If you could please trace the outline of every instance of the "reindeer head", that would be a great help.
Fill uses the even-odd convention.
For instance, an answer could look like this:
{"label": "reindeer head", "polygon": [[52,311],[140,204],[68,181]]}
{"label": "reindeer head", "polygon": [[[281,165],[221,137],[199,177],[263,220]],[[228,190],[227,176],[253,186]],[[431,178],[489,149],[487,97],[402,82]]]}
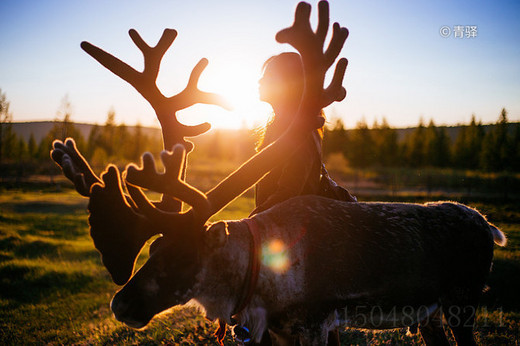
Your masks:
{"label": "reindeer head", "polygon": [[[168,233],[168,227],[154,219],[147,218],[136,209],[134,200],[123,193],[122,183],[118,169],[110,165],[99,179],[76,148],[73,140],[69,139],[64,142],[54,141],[51,156],[62,169],[64,173],[74,184],[78,193],[91,198],[89,203],[91,234],[95,245],[101,254],[103,263],[111,275],[115,283],[121,285],[127,282],[132,275],[135,261],[145,242],[155,234]],[[165,29],[156,47],[149,47],[134,29],[128,31],[133,41],[142,52],[144,57],[144,71],[139,72],[112,55],[87,42],[82,42],[81,47],[102,65],[132,85],[150,104],[155,111],[162,128],[164,148],[171,150],[175,144],[180,144],[188,151],[192,150],[193,144],[185,139],[205,133],[211,126],[207,123],[191,126],[184,125],[177,120],[176,112],[197,103],[215,104],[228,109],[228,104],[218,95],[201,91],[197,87],[198,81],[202,72],[209,62],[202,58],[192,71],[187,87],[179,94],[166,98],[157,87],[156,82],[162,58],[178,34],[174,29]],[[182,204],[178,201],[164,194],[161,203],[155,203],[161,210],[180,211]],[[185,172],[181,170],[180,177],[184,176]]]}
{"label": "reindeer head", "polygon": [[[186,155],[193,147],[184,139],[207,131],[208,126],[203,124],[193,127],[187,127],[179,123],[174,112],[198,102],[225,105],[218,96],[199,91],[196,87],[197,81],[207,62],[203,59],[195,68],[186,89],[178,95],[168,98],[162,96],[155,83],[161,58],[176,36],[175,30],[166,30],[156,47],[150,48],[133,29],[129,35],[143,53],[145,60],[144,72],[138,72],[117,58],[86,42],[81,47],[104,66],[134,86],[150,103],[155,110],[162,127],[165,149],[174,151],[165,151],[160,155],[166,171],[158,174],[152,154],[143,154],[141,166],[129,165],[121,177],[116,167],[110,165],[101,178],[97,178],[71,141],[55,142],[52,157],[62,168],[66,176],[73,181],[79,193],[91,197],[89,203],[91,235],[106,267],[117,284],[126,284],[114,297],[111,306],[117,318],[133,327],[140,328],[147,324],[154,315],[172,306],[184,303],[192,297],[205,237],[213,233],[205,228],[207,220],[258,181],[273,168],[294,152],[312,130],[322,126],[324,119],[319,116],[320,110],[335,101],[342,100],[346,94],[342,84],[347,62],[345,58],[338,60],[332,81],[326,89],[323,85],[326,73],[338,56],[349,32],[335,23],[331,41],[327,49],[323,48],[329,25],[328,3],[322,0],[318,6],[318,26],[315,33],[310,26],[310,5],[302,2],[297,7],[293,26],[280,32],[276,37],[280,42],[289,43],[300,52],[304,66],[305,86],[299,110],[288,130],[276,141],[259,152],[207,193],[203,193],[184,181]],[[163,235],[152,244],[150,258],[131,279],[135,261],[145,242],[157,233]],[[177,201],[173,210],[164,206],[173,203],[151,203],[140,188],[144,188],[162,193],[165,201]],[[187,203],[192,208],[181,213],[179,201]],[[130,195],[124,195],[122,188],[123,179]]]}
{"label": "reindeer head", "polygon": [[146,263],[132,278],[112,299],[111,308],[118,320],[134,328],[143,328],[157,314],[173,306],[184,304],[193,298],[193,291],[196,284],[196,276],[201,268],[199,242],[191,234],[184,237],[160,237],[153,242],[153,249]]}

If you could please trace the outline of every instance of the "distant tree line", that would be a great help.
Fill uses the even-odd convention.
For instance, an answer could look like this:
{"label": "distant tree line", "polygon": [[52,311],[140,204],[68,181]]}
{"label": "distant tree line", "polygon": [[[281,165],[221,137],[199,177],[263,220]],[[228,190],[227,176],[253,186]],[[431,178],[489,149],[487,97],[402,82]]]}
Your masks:
{"label": "distant tree line", "polygon": [[103,166],[110,162],[122,162],[137,161],[142,153],[146,151],[152,151],[156,152],[162,149],[161,138],[151,138],[143,133],[143,127],[139,124],[130,128],[123,124],[116,125],[115,120],[115,111],[109,110],[105,124],[101,126],[95,125],[86,139],[71,120],[72,107],[66,96],[63,100],[52,128],[38,143],[32,133],[27,141],[12,130],[12,116],[9,112],[9,106],[4,93],[0,92],[0,163],[7,164],[17,164],[21,163],[29,166],[38,167],[41,163],[45,166],[51,162],[49,154],[52,146],[52,142],[56,139],[63,140],[69,137],[73,137],[80,151],[94,166]]}
{"label": "distant tree line", "polygon": [[[325,130],[323,149],[324,156],[334,153],[342,154],[350,166],[355,168],[396,167],[422,168],[429,167],[449,167],[471,170],[520,172],[520,123],[509,124],[506,110],[502,109],[497,123],[485,129],[481,122],[477,122],[474,116],[469,124],[459,126],[456,136],[452,138],[448,135],[446,127],[436,126],[432,119],[426,127],[421,120],[416,128],[400,139],[397,129],[390,127],[385,119],[369,127],[365,121],[360,121],[354,129],[346,130],[340,118]],[[17,164],[27,171],[36,170],[40,167],[53,167],[49,155],[53,140],[58,139],[63,140],[68,137],[74,138],[80,151],[94,167],[104,167],[109,161],[122,166],[129,162],[138,162],[140,155],[146,151],[157,153],[163,148],[161,135],[147,136],[141,125],[129,127],[124,124],[115,124],[115,110],[109,110],[105,125],[95,125],[86,139],[71,121],[72,108],[66,96],[63,100],[53,127],[45,137],[38,143],[32,134],[27,141],[12,130],[12,116],[9,112],[9,103],[0,88],[0,164]],[[216,159],[225,162],[242,162],[254,153],[255,139],[250,130],[242,130],[235,133],[222,135],[219,131],[195,139],[196,148],[191,157]]]}
{"label": "distant tree line", "polygon": [[426,127],[421,119],[416,129],[400,140],[396,129],[390,127],[384,118],[381,123],[376,123],[370,128],[365,121],[360,121],[353,130],[346,130],[342,121],[338,119],[325,131],[323,152],[325,156],[334,153],[341,153],[352,167],[358,168],[379,167],[406,167],[415,168],[436,167],[440,168],[449,167],[463,169],[495,172],[502,171],[520,171],[520,123],[512,124],[508,123],[506,110],[502,109],[498,120],[494,126],[488,126],[486,130],[481,122],[477,122],[474,115],[469,124],[460,125],[455,138],[450,138],[445,127],[436,126],[432,119]]}
{"label": "distant tree line", "polygon": [[[72,114],[72,107],[67,96],[64,97],[59,108],[52,128],[38,143],[32,133],[27,141],[12,129],[12,116],[9,111],[9,103],[0,88],[0,163],[4,176],[21,175],[26,175],[34,173],[50,173],[55,168],[49,156],[53,141],[57,139],[62,141],[69,137],[74,139],[79,150],[93,167],[100,169],[104,168],[109,162],[123,167],[130,162],[139,162],[141,155],[147,151],[157,154],[163,149],[162,138],[160,131],[152,131],[153,135],[139,124],[132,126],[115,123],[116,113],[112,108],[108,113],[105,123],[101,125],[94,125],[86,139],[80,131],[71,120]],[[192,139],[196,144],[196,149],[190,157],[194,158],[213,159],[235,162],[243,162],[254,153],[255,140],[250,130],[244,129],[237,131],[230,131],[224,135],[219,130],[213,131],[208,135]]]}

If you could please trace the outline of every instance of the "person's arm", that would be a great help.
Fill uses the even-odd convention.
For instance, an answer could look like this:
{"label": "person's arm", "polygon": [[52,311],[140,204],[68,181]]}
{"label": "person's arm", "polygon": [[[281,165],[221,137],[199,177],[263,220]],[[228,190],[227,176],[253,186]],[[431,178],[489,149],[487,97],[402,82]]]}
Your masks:
{"label": "person's arm", "polygon": [[[314,179],[311,176],[312,170],[314,166],[318,165],[317,160],[321,160],[320,156],[318,153],[317,145],[315,141],[312,137],[308,137],[304,146],[301,147],[290,159],[285,166],[277,184],[278,185],[276,191],[264,202],[255,208],[251,215],[264,211],[277,204],[295,196],[301,195],[303,190],[309,179]],[[316,178],[319,181],[319,174]],[[316,185],[319,185],[317,180]]]}

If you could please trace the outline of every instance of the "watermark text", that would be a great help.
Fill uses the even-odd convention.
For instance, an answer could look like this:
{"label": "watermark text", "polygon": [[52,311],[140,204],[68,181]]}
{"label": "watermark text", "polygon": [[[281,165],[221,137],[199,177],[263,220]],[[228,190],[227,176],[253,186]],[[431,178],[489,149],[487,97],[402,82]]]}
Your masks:
{"label": "watermark text", "polygon": [[470,39],[478,37],[478,25],[454,25],[452,26],[444,25],[439,28],[439,33],[441,37],[448,38],[450,37],[458,39]]}

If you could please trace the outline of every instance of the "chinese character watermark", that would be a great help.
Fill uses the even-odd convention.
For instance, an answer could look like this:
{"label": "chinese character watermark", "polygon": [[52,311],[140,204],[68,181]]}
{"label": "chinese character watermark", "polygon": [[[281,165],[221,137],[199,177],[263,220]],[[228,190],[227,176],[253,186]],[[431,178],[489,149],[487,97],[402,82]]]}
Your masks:
{"label": "chinese character watermark", "polygon": [[478,35],[478,27],[475,25],[455,25],[452,27],[445,25],[440,28],[439,32],[442,37],[446,38],[451,37],[461,39],[467,38],[466,39],[476,38]]}

